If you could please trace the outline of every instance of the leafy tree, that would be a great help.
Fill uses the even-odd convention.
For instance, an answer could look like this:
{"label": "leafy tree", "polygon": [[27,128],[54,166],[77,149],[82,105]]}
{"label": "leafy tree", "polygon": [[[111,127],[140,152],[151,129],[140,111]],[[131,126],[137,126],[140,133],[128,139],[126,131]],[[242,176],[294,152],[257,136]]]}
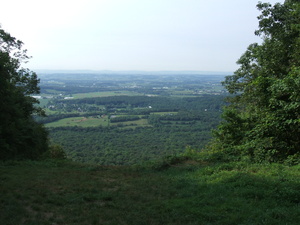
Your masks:
{"label": "leafy tree", "polygon": [[245,155],[256,161],[282,161],[288,158],[299,157],[300,151],[300,2],[295,1],[287,1],[283,4],[258,3],[257,7],[261,12],[259,18],[259,29],[254,33],[263,39],[261,44],[255,43],[250,45],[247,50],[240,58],[237,63],[241,66],[233,75],[226,78],[223,84],[232,95],[228,100],[231,104],[225,108],[223,115],[224,120],[215,132],[215,138],[212,146],[223,151],[228,155],[241,156]]}
{"label": "leafy tree", "polygon": [[21,63],[26,62],[29,58],[26,53],[22,48],[23,43],[6,32],[0,27],[0,112],[0,159],[27,158],[34,159],[38,158],[41,153],[46,151],[48,147],[47,140],[47,133],[43,126],[35,122],[32,117],[32,114],[43,114],[42,110],[34,105],[39,102],[29,95],[39,93],[38,80],[36,74],[27,69],[21,68]]}

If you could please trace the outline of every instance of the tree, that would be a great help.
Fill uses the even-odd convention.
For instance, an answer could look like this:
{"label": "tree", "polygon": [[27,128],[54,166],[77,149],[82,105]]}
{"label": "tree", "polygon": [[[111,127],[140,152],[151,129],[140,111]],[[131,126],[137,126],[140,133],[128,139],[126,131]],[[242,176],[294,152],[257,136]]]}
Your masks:
{"label": "tree", "polygon": [[258,3],[257,7],[261,12],[259,18],[259,29],[254,33],[262,38],[262,44],[255,43],[250,45],[247,50],[240,58],[237,63],[241,66],[232,76],[227,76],[223,84],[232,95],[228,100],[230,105],[224,109],[223,118],[224,120],[214,134],[215,138],[212,146],[220,148],[227,154],[240,157],[244,155],[249,156],[256,161],[282,161],[293,158],[298,158],[300,154],[300,5],[298,0],[287,1],[283,4],[278,3],[273,6],[268,3]]}
{"label": "tree", "polygon": [[32,114],[43,114],[42,109],[34,105],[39,102],[30,95],[39,93],[39,89],[38,85],[39,81],[36,74],[27,69],[21,68],[21,63],[26,62],[29,58],[26,53],[22,48],[23,43],[10,35],[0,27],[0,112],[0,159],[7,159],[26,158],[35,159],[48,149],[47,137],[47,133],[43,126],[35,122],[32,117]]}

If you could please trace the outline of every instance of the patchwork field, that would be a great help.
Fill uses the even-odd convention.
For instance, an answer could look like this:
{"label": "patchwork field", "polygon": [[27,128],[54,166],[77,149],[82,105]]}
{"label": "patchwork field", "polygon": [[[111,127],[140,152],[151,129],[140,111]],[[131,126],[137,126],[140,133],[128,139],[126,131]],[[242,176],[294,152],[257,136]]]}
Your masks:
{"label": "patchwork field", "polygon": [[109,122],[110,121],[106,118],[85,117],[71,117],[69,118],[65,118],[51,123],[47,123],[46,126],[47,127],[57,127],[74,126],[88,127],[103,126],[107,126]]}
{"label": "patchwork field", "polygon": [[130,91],[108,91],[106,92],[93,92],[85,93],[73,94],[72,96],[76,99],[85,98],[100,97],[117,96],[133,96],[142,95],[136,92]]}

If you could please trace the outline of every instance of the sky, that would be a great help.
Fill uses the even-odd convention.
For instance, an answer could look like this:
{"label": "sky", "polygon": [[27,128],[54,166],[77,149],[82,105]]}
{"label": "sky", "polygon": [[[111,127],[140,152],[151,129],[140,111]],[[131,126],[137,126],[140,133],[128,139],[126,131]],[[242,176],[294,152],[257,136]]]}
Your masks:
{"label": "sky", "polygon": [[[253,32],[259,27],[257,18],[259,11],[255,8],[258,1],[247,0],[111,0],[10,0],[9,1],[1,0],[0,24],[2,28],[16,38],[24,42],[24,47],[32,58],[25,66],[32,70],[111,70],[115,71],[126,70],[161,71],[235,71],[238,67],[236,62],[246,49],[249,44],[262,41]],[[284,0],[268,0],[271,4],[284,2]]]}

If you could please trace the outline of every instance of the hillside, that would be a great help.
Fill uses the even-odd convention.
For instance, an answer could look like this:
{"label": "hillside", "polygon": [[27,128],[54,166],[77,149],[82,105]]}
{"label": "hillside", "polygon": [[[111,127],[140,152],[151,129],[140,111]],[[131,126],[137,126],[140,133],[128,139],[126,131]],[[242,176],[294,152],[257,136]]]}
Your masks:
{"label": "hillside", "polygon": [[132,225],[151,224],[231,224],[298,224],[300,219],[299,208],[300,197],[299,190],[299,184],[300,166],[289,167],[277,164],[256,165],[243,162],[233,163],[220,163],[198,162],[191,160],[180,161],[174,157],[169,159],[144,166],[127,167],[123,166],[99,166],[63,161],[46,161],[0,162],[0,212],[1,224],[5,225],[16,224],[62,224],[66,225],[71,224],[128,224]]}

